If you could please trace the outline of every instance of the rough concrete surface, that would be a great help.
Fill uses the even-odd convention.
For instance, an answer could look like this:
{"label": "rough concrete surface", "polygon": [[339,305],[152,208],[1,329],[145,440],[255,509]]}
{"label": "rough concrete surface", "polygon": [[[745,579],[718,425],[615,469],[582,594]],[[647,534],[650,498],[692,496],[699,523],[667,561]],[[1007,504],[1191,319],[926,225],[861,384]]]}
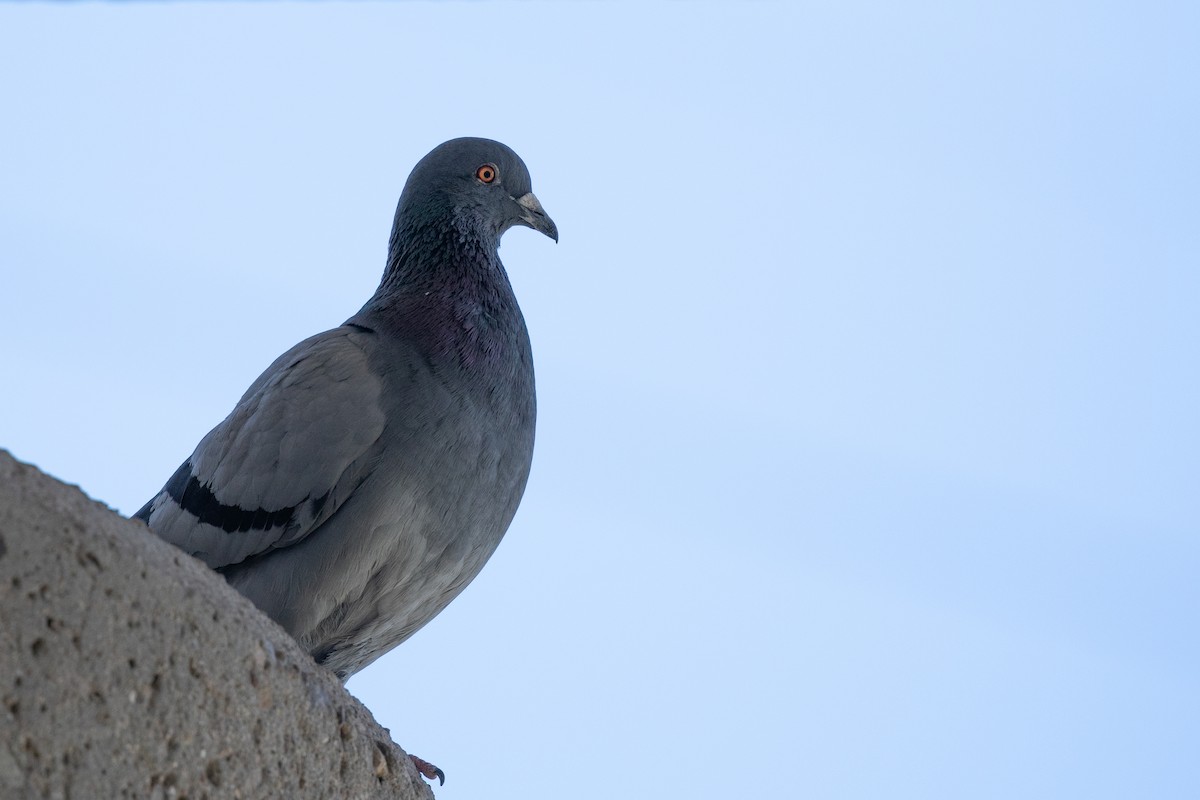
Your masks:
{"label": "rough concrete surface", "polygon": [[404,753],[331,673],[316,665],[288,635],[199,562],[156,538],[143,524],[126,519],[0,450],[0,798],[191,798],[398,798],[428,800],[433,795]]}

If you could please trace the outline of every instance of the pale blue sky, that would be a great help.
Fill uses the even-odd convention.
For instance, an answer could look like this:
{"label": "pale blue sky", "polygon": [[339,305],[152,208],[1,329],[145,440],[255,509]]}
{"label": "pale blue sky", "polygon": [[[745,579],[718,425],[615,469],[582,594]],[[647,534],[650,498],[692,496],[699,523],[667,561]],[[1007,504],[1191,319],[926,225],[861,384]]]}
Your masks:
{"label": "pale blue sky", "polygon": [[447,769],[439,798],[540,797],[1054,798],[1200,797],[1200,421],[1200,15],[1190,3],[880,3],[525,3],[0,5],[0,445],[129,514],[152,495],[277,353],[354,313],[378,282],[395,202],[410,167],[435,144],[460,134],[496,137],[521,152],[562,235],[558,246],[525,229],[507,234],[502,252],[530,325],[538,370],[540,421],[533,477],[514,526],[484,573],[440,618],[349,684],[400,744]]}

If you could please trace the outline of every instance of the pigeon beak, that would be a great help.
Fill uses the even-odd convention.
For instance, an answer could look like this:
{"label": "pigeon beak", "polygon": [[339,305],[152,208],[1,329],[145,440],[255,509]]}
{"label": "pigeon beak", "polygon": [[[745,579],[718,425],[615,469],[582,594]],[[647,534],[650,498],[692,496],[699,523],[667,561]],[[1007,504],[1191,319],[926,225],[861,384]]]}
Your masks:
{"label": "pigeon beak", "polygon": [[534,194],[529,192],[515,200],[521,208],[520,218],[524,224],[544,234],[558,242],[558,233],[556,225],[549,217]]}

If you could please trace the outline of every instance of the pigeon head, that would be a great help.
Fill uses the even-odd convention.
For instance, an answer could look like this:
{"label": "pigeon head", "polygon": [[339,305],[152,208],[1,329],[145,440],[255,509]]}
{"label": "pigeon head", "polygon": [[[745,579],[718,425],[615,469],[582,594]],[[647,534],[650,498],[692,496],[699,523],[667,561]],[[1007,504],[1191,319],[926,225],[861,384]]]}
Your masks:
{"label": "pigeon head", "polygon": [[512,149],[501,143],[483,138],[459,138],[441,144],[422,159],[413,170],[402,193],[397,211],[397,229],[413,224],[450,224],[463,233],[494,237],[496,244],[503,232],[516,225],[525,225],[558,241],[557,228],[532,192],[530,175],[523,161]]}

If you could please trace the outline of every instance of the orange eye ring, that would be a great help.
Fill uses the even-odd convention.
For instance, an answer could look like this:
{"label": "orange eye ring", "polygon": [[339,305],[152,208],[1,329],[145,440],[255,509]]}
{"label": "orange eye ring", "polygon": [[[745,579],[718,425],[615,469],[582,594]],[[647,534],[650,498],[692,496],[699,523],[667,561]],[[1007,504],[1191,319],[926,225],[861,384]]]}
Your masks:
{"label": "orange eye ring", "polygon": [[490,184],[494,182],[498,176],[498,169],[494,164],[488,163],[477,168],[475,175],[478,180],[485,184]]}

